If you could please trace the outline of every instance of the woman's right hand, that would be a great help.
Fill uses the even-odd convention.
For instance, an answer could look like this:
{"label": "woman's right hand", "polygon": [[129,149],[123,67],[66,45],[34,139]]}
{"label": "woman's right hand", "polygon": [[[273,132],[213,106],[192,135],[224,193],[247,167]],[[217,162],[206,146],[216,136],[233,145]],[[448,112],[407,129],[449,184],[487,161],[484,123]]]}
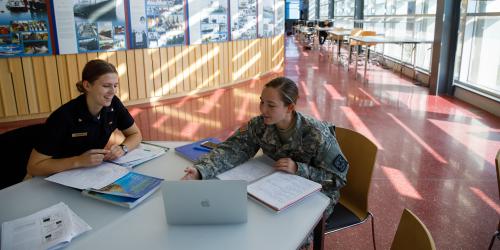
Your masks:
{"label": "woman's right hand", "polygon": [[199,171],[195,168],[191,166],[189,167],[188,167],[183,171],[186,173],[185,176],[180,180],[200,180],[201,178]]}
{"label": "woman's right hand", "polygon": [[76,166],[77,167],[89,167],[96,166],[102,163],[104,159],[104,156],[110,152],[109,150],[103,149],[90,149],[79,156],[77,157]]}

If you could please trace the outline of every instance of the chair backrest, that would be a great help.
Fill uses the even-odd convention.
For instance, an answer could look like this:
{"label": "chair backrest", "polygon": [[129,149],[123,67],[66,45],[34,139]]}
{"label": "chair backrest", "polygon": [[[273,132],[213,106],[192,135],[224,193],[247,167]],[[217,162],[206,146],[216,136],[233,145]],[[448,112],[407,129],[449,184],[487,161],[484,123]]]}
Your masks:
{"label": "chair backrest", "polygon": [[335,128],[336,137],[340,147],[350,166],[347,175],[347,184],[340,191],[340,202],[351,211],[356,214],[357,217],[362,220],[368,215],[368,195],[370,187],[373,169],[374,167],[378,148],[372,141],[361,134],[352,130],[339,127]]}
{"label": "chair backrest", "polygon": [[408,209],[404,209],[403,213],[400,220],[395,236],[391,246],[391,250],[397,250],[401,249],[408,250],[434,250],[436,249],[434,241],[430,233],[426,227],[419,218],[415,215]]}
{"label": "chair backrest", "polygon": [[351,31],[350,35],[353,36],[359,36],[359,35],[363,30],[360,28],[353,28]]}
{"label": "chair backrest", "polygon": [[[376,36],[376,32],[374,31],[365,30],[361,30],[356,33],[356,36]],[[365,45],[370,46],[375,45],[377,44],[371,43],[366,43],[353,40],[352,39],[350,45],[353,46]]]}
{"label": "chair backrest", "polygon": [[9,168],[9,170],[3,170],[0,181],[0,189],[10,186],[22,181],[26,175],[27,171],[26,167],[32,150],[43,131],[43,124],[37,124],[19,128],[0,134],[0,156],[2,160],[2,164],[5,168]]}

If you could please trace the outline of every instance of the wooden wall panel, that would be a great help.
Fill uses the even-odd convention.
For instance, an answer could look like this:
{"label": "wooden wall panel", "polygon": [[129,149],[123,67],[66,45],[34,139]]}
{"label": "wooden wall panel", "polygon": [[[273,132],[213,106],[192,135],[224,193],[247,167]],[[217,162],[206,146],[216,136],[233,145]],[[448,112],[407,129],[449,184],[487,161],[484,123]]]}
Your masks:
{"label": "wooden wall panel", "polygon": [[50,110],[53,111],[62,105],[61,98],[61,92],[59,88],[59,83],[58,79],[57,66],[55,56],[47,56],[43,57],[44,65],[44,69],[46,73],[47,88],[49,99]]}
{"label": "wooden wall panel", "polygon": [[[0,59],[0,123],[46,116],[63,104],[79,95],[74,84],[80,80],[83,68],[88,61],[97,58],[108,61],[117,67],[120,83],[117,94],[124,103],[140,104],[149,102],[154,98],[166,99],[190,93],[191,91],[217,88],[253,78],[283,66],[284,54],[284,36],[279,37],[186,46],[178,46],[155,49],[147,49],[40,57],[31,57]],[[195,112],[205,104],[200,102],[197,107],[183,107],[179,110],[164,109],[166,120],[173,116],[181,116],[186,126],[193,122],[203,123],[204,119],[195,122],[187,112]],[[221,116],[215,110],[201,116],[213,118]],[[169,132],[157,131],[165,134],[161,137],[179,138],[180,134],[176,135]],[[219,124],[203,124],[199,129],[206,130]],[[207,97],[202,102],[207,102],[211,99]],[[146,115],[141,118],[151,118]]]}
{"label": "wooden wall panel", "polygon": [[[35,84],[35,80],[33,71],[32,62],[31,58],[27,57],[25,57],[21,59],[23,64],[23,69],[22,73],[24,76],[24,85],[26,89],[27,99],[30,113],[35,114],[39,113],[39,107],[36,88]],[[1,71],[2,67],[0,67]]]}
{"label": "wooden wall panel", "polygon": [[176,58],[175,50],[172,46],[167,49],[167,55],[168,59],[167,63],[168,73],[168,93],[171,94],[175,94],[176,92],[176,87],[177,83],[176,82],[177,78],[176,69],[176,65],[175,56]]}
{"label": "wooden wall panel", "polygon": [[51,111],[48,91],[46,74],[44,62],[44,57],[32,57],[33,65],[33,70],[34,78],[36,82],[36,90],[37,96],[39,103],[39,108],[40,112],[49,112]]}
{"label": "wooden wall panel", "polygon": [[137,49],[139,50],[134,50],[135,54],[135,65],[136,77],[137,83],[136,81],[137,88],[137,92],[138,94],[137,99],[142,99],[146,98],[146,81],[145,76],[144,55],[144,50],[142,49]]}
{"label": "wooden wall panel", "polygon": [[129,80],[128,76],[127,65],[127,55],[125,51],[117,51],[116,54],[116,63],[115,65],[117,69],[119,77],[119,96],[121,100],[125,102],[129,100],[130,100]]}
{"label": "wooden wall panel", "polygon": [[154,85],[153,78],[152,61],[152,57],[153,51],[156,49],[144,49],[143,51],[144,71],[144,77],[146,89],[146,96],[147,98],[154,97]]}
{"label": "wooden wall panel", "polygon": [[[15,97],[17,109],[18,114],[25,115],[29,113],[26,90],[24,86],[24,74],[11,74],[12,78],[13,88],[14,86]],[[22,72],[22,64],[20,58],[12,58],[8,60],[10,72]]]}
{"label": "wooden wall panel", "polygon": [[151,77],[153,81],[153,96],[158,97],[162,96],[161,86],[162,86],[161,64],[160,57],[160,50],[161,49],[157,48],[156,49],[152,49],[151,58],[152,65],[151,72]]}
{"label": "wooden wall panel", "polygon": [[[183,93],[184,91],[184,85],[189,86],[189,76],[190,72],[189,65],[189,47],[187,46],[179,46],[175,48],[175,50],[176,54],[181,55],[175,63],[178,71],[177,73],[179,76],[177,83],[177,93]],[[177,48],[179,48],[179,52],[177,52]]]}
{"label": "wooden wall panel", "polygon": [[137,77],[135,67],[136,67],[135,62],[135,52],[134,50],[130,50],[126,52],[127,64],[127,71],[129,90],[129,96],[130,100],[137,100],[138,98],[137,81]]}
{"label": "wooden wall panel", "polygon": [[159,92],[160,96],[168,95],[169,86],[168,65],[168,61],[169,63],[167,52],[167,48],[161,48],[159,52],[160,55],[159,60],[159,64],[156,68],[154,65],[155,70],[159,71],[161,81],[160,82],[160,88]]}
{"label": "wooden wall panel", "polygon": [[65,103],[72,99],[71,97],[70,88],[69,90],[70,86],[68,79],[68,68],[66,62],[66,58],[62,56],[56,56],[56,60],[57,76],[59,84],[61,103]]}
{"label": "wooden wall panel", "polygon": [[0,91],[2,102],[3,109],[5,116],[12,116],[18,113],[16,105],[15,95],[14,90],[12,78],[10,70],[7,59],[0,59]]}

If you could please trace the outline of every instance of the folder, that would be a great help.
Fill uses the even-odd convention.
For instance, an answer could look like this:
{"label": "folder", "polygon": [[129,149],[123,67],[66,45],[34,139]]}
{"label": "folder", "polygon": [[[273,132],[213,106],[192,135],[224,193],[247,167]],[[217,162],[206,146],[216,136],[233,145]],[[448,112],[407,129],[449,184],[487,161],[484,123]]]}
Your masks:
{"label": "folder", "polygon": [[217,144],[221,142],[219,139],[210,137],[212,138],[207,138],[191,143],[181,146],[175,148],[175,151],[181,156],[192,162],[196,162],[197,161],[204,155],[210,152],[211,150],[200,145],[204,142],[209,141],[214,143]]}

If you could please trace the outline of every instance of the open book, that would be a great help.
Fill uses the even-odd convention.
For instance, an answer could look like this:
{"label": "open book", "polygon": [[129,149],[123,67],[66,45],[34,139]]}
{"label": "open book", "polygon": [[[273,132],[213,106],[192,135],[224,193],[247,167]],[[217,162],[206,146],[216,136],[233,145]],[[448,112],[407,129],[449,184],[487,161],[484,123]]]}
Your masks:
{"label": "open book", "polygon": [[250,183],[247,187],[247,191],[249,195],[260,202],[265,204],[276,211],[280,211],[294,204],[309,195],[321,189],[321,184],[312,181],[297,175],[290,174],[280,171],[275,171],[272,166],[275,161],[265,155],[261,155],[250,160],[232,169],[218,175],[217,178],[224,180],[245,180]]}
{"label": "open book", "polygon": [[73,238],[91,229],[91,227],[71,210],[66,204],[61,202],[57,204],[27,216],[10,221],[2,222],[1,249],[58,249],[63,247],[70,243]]}
{"label": "open book", "polygon": [[82,168],[70,170],[55,174],[44,179],[53,182],[82,190],[82,194],[94,198],[114,204],[130,208],[132,208],[156,191],[160,186],[162,179],[133,172],[127,168],[111,163],[104,163],[98,166],[89,168]]}

